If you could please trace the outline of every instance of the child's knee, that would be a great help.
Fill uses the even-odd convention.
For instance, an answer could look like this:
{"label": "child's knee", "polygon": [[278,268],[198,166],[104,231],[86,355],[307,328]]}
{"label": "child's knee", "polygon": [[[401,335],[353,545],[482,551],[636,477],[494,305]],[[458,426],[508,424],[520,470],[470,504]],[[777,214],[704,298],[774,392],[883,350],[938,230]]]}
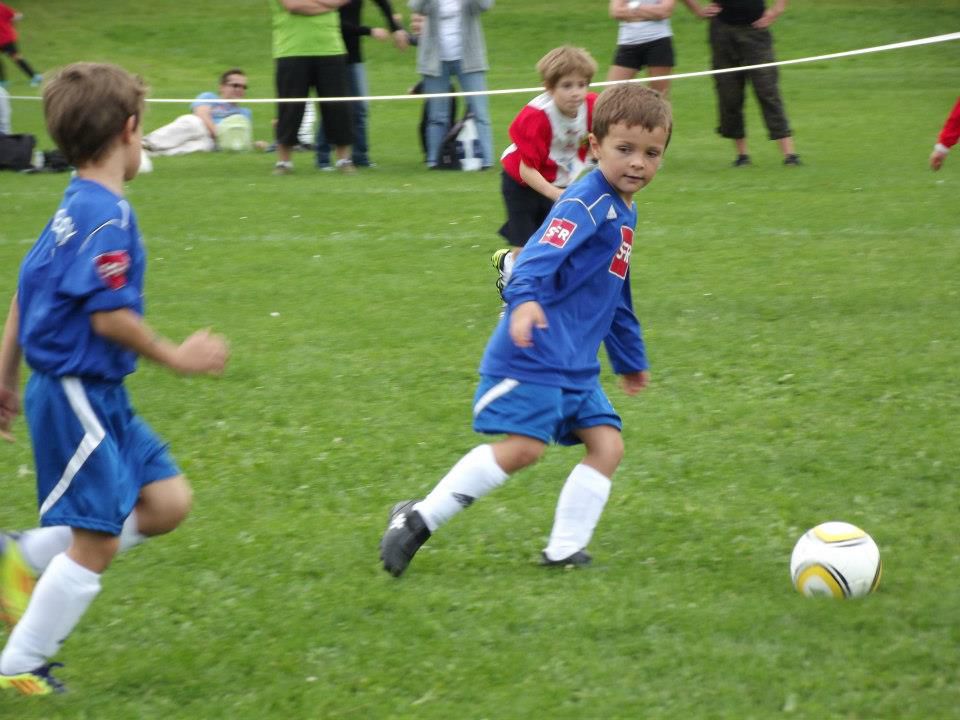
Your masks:
{"label": "child's knee", "polygon": [[192,507],[193,494],[190,485],[182,475],[145,486],[141,492],[141,498],[137,508],[138,530],[143,534],[148,536],[161,534],[171,531],[181,524],[188,515]]}
{"label": "child's knee", "polygon": [[193,498],[192,488],[182,475],[178,480],[169,487],[163,498],[162,509],[171,529],[179,525],[189,514],[192,508]]}
{"label": "child's knee", "polygon": [[506,473],[511,473],[534,464],[543,456],[547,444],[535,439],[521,436],[512,436],[494,446],[494,453],[498,464]]}
{"label": "child's knee", "polygon": [[609,431],[593,433],[587,442],[587,449],[588,455],[594,458],[600,465],[608,470],[607,474],[611,475],[621,462],[625,453],[625,447],[622,436],[619,432],[610,427]]}

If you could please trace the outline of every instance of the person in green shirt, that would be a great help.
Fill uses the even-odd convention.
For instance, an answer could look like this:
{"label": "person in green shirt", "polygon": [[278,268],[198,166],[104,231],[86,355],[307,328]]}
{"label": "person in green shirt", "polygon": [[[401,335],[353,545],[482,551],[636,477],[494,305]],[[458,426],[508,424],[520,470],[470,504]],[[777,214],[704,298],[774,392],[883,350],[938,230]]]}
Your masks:
{"label": "person in green shirt", "polygon": [[[305,98],[313,88],[318,98],[350,96],[346,62],[346,50],[340,30],[338,10],[348,0],[270,0],[272,12],[272,34],[277,98]],[[320,110],[327,139],[334,147],[335,167],[342,172],[354,172],[351,157],[352,134],[350,105],[344,102],[330,103],[320,102]],[[274,174],[289,174],[294,170],[290,152],[297,143],[297,134],[305,108],[305,103],[280,102],[278,108],[276,132],[278,162]]]}

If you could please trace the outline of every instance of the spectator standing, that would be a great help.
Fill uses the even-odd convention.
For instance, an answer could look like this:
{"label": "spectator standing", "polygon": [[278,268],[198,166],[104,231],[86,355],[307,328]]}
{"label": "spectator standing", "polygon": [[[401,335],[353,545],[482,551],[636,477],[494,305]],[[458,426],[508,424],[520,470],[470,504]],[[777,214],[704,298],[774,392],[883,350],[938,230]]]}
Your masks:
{"label": "spectator standing", "polygon": [[[466,92],[486,91],[487,56],[480,15],[492,7],[495,0],[409,0],[409,9],[424,16],[418,44],[417,70],[423,77],[423,92],[427,94],[448,92],[452,75],[457,77],[462,90]],[[427,146],[427,167],[436,167],[442,142],[451,122],[449,101],[445,98],[428,99]],[[468,110],[473,114],[478,130],[481,155],[481,168],[490,168],[493,163],[493,143],[487,96],[483,95],[466,97]]]}
{"label": "spectator standing", "polygon": [[929,160],[931,168],[936,171],[941,168],[950,148],[954,146],[960,138],[960,99],[958,99],[947,119],[939,135]]}
{"label": "spectator standing", "polygon": [[[608,81],[631,80],[643,67],[647,67],[649,77],[671,75],[675,62],[670,19],[675,6],[675,0],[610,0],[609,11],[611,17],[620,21],[619,25],[616,54],[607,76]],[[655,80],[648,84],[665,95],[669,92],[670,80]]]}
{"label": "spectator standing", "polygon": [[[396,20],[389,0],[374,0],[384,15],[389,29],[365,26],[361,23],[363,0],[349,0],[339,11],[341,31],[347,52],[347,70],[350,95],[357,97],[369,95],[366,73],[361,50],[361,37],[369,36],[382,41],[392,38],[397,49],[404,50],[409,44],[409,36]],[[353,137],[352,160],[355,166],[370,167],[368,136],[368,104],[365,100],[351,103]],[[322,121],[318,126],[316,142],[317,148],[317,164],[321,167],[329,167],[330,157],[330,144],[326,141]]]}
{"label": "spectator standing", "polygon": [[179,116],[174,121],[151,132],[143,138],[143,147],[152,154],[169,156],[197,152],[209,152],[217,149],[218,131],[226,118],[242,118],[246,121],[239,124],[230,123],[237,127],[245,127],[248,139],[252,133],[252,114],[250,109],[239,106],[233,101],[244,98],[248,86],[246,74],[237,67],[223,73],[220,78],[218,93],[208,92],[201,93],[191,105],[191,113]]}
{"label": "spectator standing", "polygon": [[[709,19],[709,40],[712,51],[712,65],[715,70],[775,62],[772,34],[769,29],[784,11],[788,0],[776,0],[766,9],[764,0],[718,0],[702,7],[697,0],[684,0],[689,9],[700,18]],[[739,167],[750,165],[751,159],[748,150],[743,112],[746,82],[749,78],[756,94],[770,139],[777,141],[783,154],[785,165],[800,165],[800,160],[795,151],[793,138],[778,86],[778,72],[776,66],[740,72],[721,73],[714,76],[719,109],[719,135],[734,140],[737,156],[733,165]]]}
{"label": "spectator standing", "polygon": [[[35,87],[40,85],[42,81],[42,75],[36,72],[30,64],[19,52],[17,42],[18,34],[14,26],[24,15],[10,7],[0,1],[0,51],[9,56],[31,80],[30,84]],[[0,85],[5,85],[6,81],[2,64],[0,64]]]}
{"label": "spectator standing", "polygon": [[[347,55],[340,29],[338,10],[348,0],[271,0],[276,89],[278,98],[302,98],[314,88],[318,98],[347,96],[349,92],[346,63]],[[352,136],[350,107],[344,102],[328,103],[320,102],[320,111],[327,139],[334,145],[335,168],[349,174],[355,170],[351,157]],[[298,142],[297,137],[306,104],[280,102],[276,132],[278,159],[273,173],[285,176],[293,171],[291,152]]]}

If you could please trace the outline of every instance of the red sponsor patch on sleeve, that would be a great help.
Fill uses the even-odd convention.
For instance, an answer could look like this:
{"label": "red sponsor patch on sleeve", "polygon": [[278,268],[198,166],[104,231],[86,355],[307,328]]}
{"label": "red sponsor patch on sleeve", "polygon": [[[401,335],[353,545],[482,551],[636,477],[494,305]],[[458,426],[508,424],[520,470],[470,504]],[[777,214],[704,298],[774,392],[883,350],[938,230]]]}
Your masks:
{"label": "red sponsor patch on sleeve", "polygon": [[548,244],[558,248],[563,248],[576,230],[577,224],[569,220],[558,218],[554,218],[548,226],[538,242],[541,244]]}
{"label": "red sponsor patch on sleeve", "polygon": [[127,285],[127,272],[130,266],[130,257],[125,250],[105,252],[95,257],[94,261],[97,272],[104,284],[111,290],[119,290]]}
{"label": "red sponsor patch on sleeve", "polygon": [[621,244],[616,254],[612,260],[608,271],[624,280],[628,272],[634,236],[634,232],[632,228],[625,226],[621,226]]}

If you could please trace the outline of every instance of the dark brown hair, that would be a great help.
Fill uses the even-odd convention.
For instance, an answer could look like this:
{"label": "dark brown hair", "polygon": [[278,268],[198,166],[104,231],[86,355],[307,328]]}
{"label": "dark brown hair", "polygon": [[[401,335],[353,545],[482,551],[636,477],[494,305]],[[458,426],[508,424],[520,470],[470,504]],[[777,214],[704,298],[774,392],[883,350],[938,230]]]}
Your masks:
{"label": "dark brown hair", "polygon": [[226,71],[220,76],[220,85],[226,84],[229,79],[231,75],[241,75],[246,77],[246,73],[242,70],[238,68],[234,68]]}
{"label": "dark brown hair", "polygon": [[659,92],[639,83],[623,83],[608,87],[600,94],[594,109],[591,131],[598,141],[602,141],[609,131],[610,126],[621,123],[628,127],[641,126],[649,132],[661,126],[668,132],[668,141],[672,130],[672,112],[670,104]]}
{"label": "dark brown hair", "polygon": [[135,117],[137,123],[141,123],[147,89],[142,79],[115,65],[102,63],[78,62],[62,68],[44,87],[43,96],[44,110],[48,132],[69,163],[78,167],[100,160],[111,148],[130,117]]}

